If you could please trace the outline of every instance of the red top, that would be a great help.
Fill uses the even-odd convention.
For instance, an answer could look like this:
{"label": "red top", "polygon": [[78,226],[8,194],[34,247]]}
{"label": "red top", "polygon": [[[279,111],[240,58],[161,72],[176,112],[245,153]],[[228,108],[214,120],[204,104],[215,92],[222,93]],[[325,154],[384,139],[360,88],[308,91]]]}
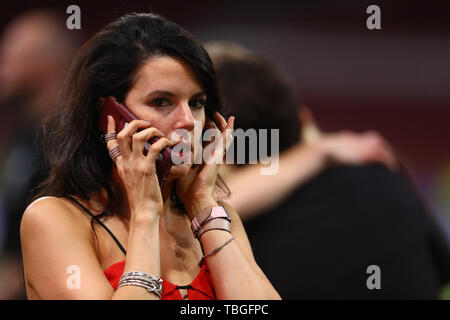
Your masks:
{"label": "red top", "polygon": [[[189,300],[215,300],[216,298],[212,280],[206,261],[203,258],[201,264],[201,269],[199,273],[189,286],[178,286],[162,278],[163,284],[162,300],[181,300],[183,299],[180,293],[179,289],[187,289],[188,297]],[[125,260],[113,264],[104,271],[105,275],[114,289],[117,290],[119,281],[124,271],[125,264]],[[65,196],[77,204],[101,226],[108,232],[126,257],[126,251],[119,241],[111,231],[97,216],[92,213],[81,203],[76,199],[70,196]]]}
{"label": "red top", "polygon": [[[184,289],[187,289],[188,299],[191,300],[216,300],[215,292],[213,287],[211,275],[205,260],[202,260],[201,269],[199,273],[189,286],[180,286]],[[107,278],[114,289],[116,291],[120,278],[124,272],[125,260],[122,261],[115,263],[106,269],[104,273]],[[163,291],[161,299],[164,300],[183,300],[179,290],[178,286],[162,278],[163,282]]]}

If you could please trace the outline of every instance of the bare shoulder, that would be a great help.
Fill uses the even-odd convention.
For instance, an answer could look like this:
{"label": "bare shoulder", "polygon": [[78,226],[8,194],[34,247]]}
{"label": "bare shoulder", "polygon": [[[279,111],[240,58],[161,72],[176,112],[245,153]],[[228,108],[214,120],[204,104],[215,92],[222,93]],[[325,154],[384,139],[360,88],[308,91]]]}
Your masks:
{"label": "bare shoulder", "polygon": [[36,233],[45,231],[49,232],[56,229],[60,231],[68,231],[64,229],[85,229],[83,219],[80,219],[80,213],[66,199],[50,196],[45,196],[34,201],[25,209],[21,222],[21,238],[30,234],[32,235]]}
{"label": "bare shoulder", "polygon": [[46,196],[37,199],[30,203],[26,209],[24,215],[39,214],[44,214],[50,211],[57,210],[68,211],[67,202],[63,199],[58,197],[50,196]]}
{"label": "bare shoulder", "polygon": [[[57,197],[50,196],[46,196],[35,200],[29,204],[24,213],[22,221],[24,222],[43,219],[48,220],[46,219],[55,218],[57,216],[69,218],[71,211],[65,200]],[[58,212],[58,214],[54,213]]]}
{"label": "bare shoulder", "polygon": [[[25,211],[21,223],[20,232],[25,282],[29,298],[52,299],[85,299],[111,297],[112,289],[104,275],[98,260],[88,225],[90,218],[81,211],[75,204],[64,198],[48,197],[43,197],[31,203]],[[67,285],[68,269],[71,265],[83,270],[82,290],[72,290]]]}

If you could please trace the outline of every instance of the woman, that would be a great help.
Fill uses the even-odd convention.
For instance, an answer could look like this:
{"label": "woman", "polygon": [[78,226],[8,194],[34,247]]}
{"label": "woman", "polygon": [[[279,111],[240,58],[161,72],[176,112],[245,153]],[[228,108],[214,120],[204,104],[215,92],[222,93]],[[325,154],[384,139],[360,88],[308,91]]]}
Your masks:
{"label": "woman", "polygon": [[[80,49],[61,94],[59,112],[46,128],[47,150],[51,170],[48,179],[42,183],[38,198],[25,211],[21,225],[21,236],[27,296],[32,299],[280,299],[278,294],[255,262],[247,237],[239,217],[231,207],[213,198],[217,177],[218,165],[213,163],[194,166],[190,164],[172,166],[163,189],[159,188],[155,165],[158,154],[166,147],[172,147],[181,142],[167,139],[176,129],[185,129],[193,136],[194,122],[200,122],[204,128],[218,128],[225,137],[225,130],[233,128],[233,118],[226,120],[214,110],[221,105],[213,67],[209,56],[193,37],[177,25],[153,14],[135,14],[122,17],[98,33]],[[113,95],[141,120],[132,121],[116,135],[115,119],[108,116],[108,143],[99,139],[98,124],[103,100]],[[159,138],[144,155],[145,141],[155,137]]]}

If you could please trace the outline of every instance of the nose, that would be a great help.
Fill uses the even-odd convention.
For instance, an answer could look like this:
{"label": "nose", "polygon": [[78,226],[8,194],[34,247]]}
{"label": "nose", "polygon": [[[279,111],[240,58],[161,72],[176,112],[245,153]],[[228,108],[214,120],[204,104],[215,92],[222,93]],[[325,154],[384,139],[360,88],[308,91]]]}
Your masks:
{"label": "nose", "polygon": [[189,131],[193,130],[194,126],[195,119],[192,113],[190,106],[186,103],[182,103],[177,109],[176,112],[176,116],[175,114],[176,119],[173,130],[182,128],[188,131]]}

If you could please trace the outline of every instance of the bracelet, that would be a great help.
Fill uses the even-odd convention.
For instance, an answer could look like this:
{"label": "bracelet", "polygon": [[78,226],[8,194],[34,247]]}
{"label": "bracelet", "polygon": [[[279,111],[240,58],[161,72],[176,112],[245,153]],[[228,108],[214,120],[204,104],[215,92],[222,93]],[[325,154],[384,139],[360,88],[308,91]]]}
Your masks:
{"label": "bracelet", "polygon": [[223,206],[215,206],[213,207],[209,207],[200,211],[197,215],[192,221],[191,225],[191,229],[193,233],[196,238],[200,228],[208,222],[219,218],[231,222],[231,218],[230,217]]}
{"label": "bracelet", "polygon": [[212,230],[221,230],[226,231],[231,234],[231,225],[229,221],[224,219],[213,219],[215,220],[210,220],[203,224],[203,226],[194,234],[196,238],[200,239],[201,236],[205,233]]}
{"label": "bracelet", "polygon": [[118,288],[130,285],[142,287],[146,289],[147,291],[152,293],[161,298],[162,294],[162,288],[163,290],[162,284],[163,280],[161,278],[157,278],[150,274],[142,272],[135,271],[131,272],[124,273],[121,277],[119,281]]}
{"label": "bracelet", "polygon": [[227,245],[235,239],[235,236],[234,236],[231,238],[223,244],[220,246],[216,248],[211,252],[203,256],[205,257],[202,258],[206,258],[216,254]]}

